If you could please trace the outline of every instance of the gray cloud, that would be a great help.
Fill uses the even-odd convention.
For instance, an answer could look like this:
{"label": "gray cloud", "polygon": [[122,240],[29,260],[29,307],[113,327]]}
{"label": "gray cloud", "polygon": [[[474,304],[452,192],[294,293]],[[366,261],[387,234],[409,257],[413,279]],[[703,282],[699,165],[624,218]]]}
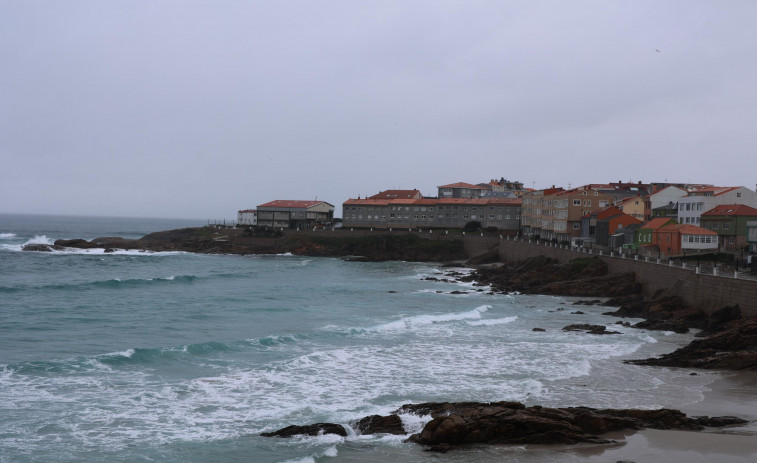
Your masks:
{"label": "gray cloud", "polygon": [[754,187],[757,106],[756,5],[751,1],[707,2],[703,1],[371,2],[43,1],[3,1],[0,19],[0,110],[1,212],[20,212],[212,218],[234,216],[235,211],[275,199],[323,199],[338,205],[346,199],[393,187],[416,188],[433,195],[436,185],[457,181],[482,181],[503,176],[538,187],[619,180],[690,181]]}

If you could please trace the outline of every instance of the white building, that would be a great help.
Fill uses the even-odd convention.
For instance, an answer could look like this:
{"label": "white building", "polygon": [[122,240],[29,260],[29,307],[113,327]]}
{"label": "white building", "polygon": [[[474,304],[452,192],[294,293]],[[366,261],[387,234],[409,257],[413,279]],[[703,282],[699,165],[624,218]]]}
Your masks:
{"label": "white building", "polygon": [[247,210],[242,210],[238,211],[237,224],[243,226],[257,226],[257,209],[249,209]]}
{"label": "white building", "polygon": [[678,199],[678,223],[683,225],[687,224],[700,225],[700,221],[701,214],[708,211],[717,206],[725,204],[743,204],[752,207],[757,207],[757,193],[745,187],[707,187],[690,191],[688,195]]}
{"label": "white building", "polygon": [[681,250],[708,251],[718,251],[718,235],[716,232],[692,225],[679,225],[681,236]]}

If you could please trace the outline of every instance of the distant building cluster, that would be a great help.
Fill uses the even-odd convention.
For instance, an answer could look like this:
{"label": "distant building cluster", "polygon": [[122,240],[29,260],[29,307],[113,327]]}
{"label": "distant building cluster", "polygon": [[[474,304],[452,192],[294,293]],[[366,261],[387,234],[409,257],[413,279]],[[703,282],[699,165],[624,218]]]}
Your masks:
{"label": "distant building cluster", "polygon": [[292,229],[308,229],[340,226],[349,229],[451,229],[475,226],[505,234],[527,236],[559,243],[633,248],[649,254],[666,255],[717,250],[738,253],[757,253],[757,193],[745,187],[720,187],[703,184],[626,182],[590,184],[572,188],[552,187],[538,190],[525,188],[523,183],[502,179],[476,184],[460,182],[438,186],[436,196],[425,196],[418,190],[389,189],[364,198],[358,197],[344,201],[341,224],[334,223],[334,205],[324,201],[278,200],[259,205],[256,209],[239,210],[238,225]]}

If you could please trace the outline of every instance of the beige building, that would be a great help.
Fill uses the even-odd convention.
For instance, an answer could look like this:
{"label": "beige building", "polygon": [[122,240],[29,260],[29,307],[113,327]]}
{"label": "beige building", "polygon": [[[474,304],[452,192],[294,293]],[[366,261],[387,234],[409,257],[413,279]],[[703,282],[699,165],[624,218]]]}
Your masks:
{"label": "beige building", "polygon": [[555,240],[559,242],[568,241],[572,238],[581,236],[581,225],[583,217],[613,204],[614,198],[612,193],[606,193],[601,190],[608,190],[608,185],[601,185],[591,184],[568,190],[561,188],[553,188],[525,193],[522,198],[523,202],[523,211],[521,225],[521,231],[524,235],[533,236],[538,236],[542,239]]}

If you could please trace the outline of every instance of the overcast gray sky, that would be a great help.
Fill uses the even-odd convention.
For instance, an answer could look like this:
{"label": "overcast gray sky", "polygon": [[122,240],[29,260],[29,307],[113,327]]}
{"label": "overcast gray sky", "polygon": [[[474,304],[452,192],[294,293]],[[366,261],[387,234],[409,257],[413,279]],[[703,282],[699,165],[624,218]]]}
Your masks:
{"label": "overcast gray sky", "polygon": [[391,188],[416,188],[432,196],[437,185],[461,181],[476,183],[503,177],[538,188],[624,180],[695,182],[755,188],[757,164],[757,1],[607,1],[334,1],[0,0],[0,212],[234,219],[237,211],[275,199],[322,199],[338,206],[347,199]]}

